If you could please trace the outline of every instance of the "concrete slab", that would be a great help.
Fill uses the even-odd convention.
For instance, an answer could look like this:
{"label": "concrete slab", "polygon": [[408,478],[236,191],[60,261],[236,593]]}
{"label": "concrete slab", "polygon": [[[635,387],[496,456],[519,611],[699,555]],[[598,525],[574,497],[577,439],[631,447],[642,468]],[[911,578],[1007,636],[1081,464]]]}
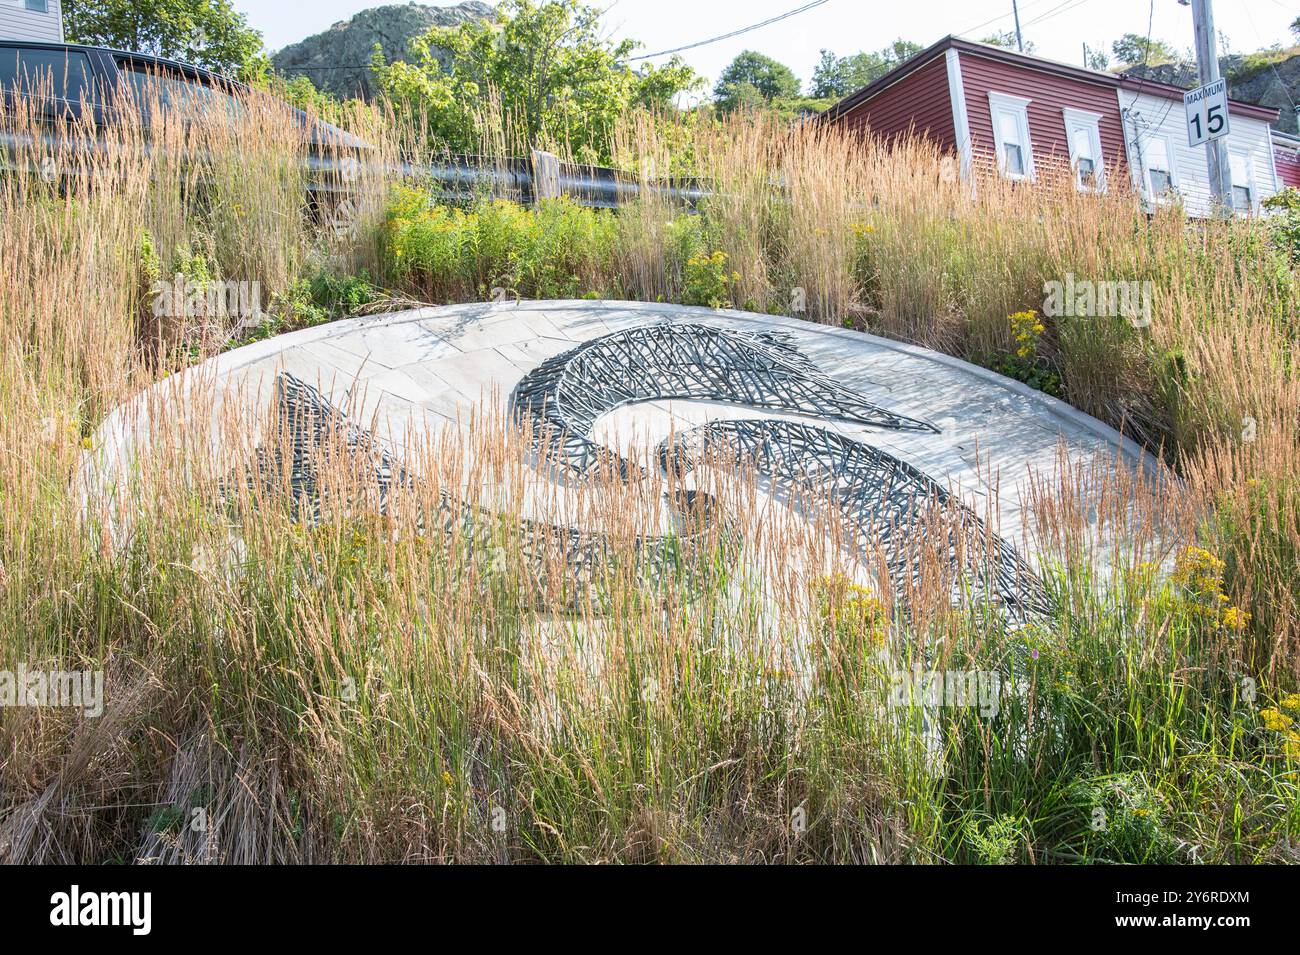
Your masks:
{"label": "concrete slab", "polygon": [[[1001,517],[997,530],[1010,541],[1025,542],[1030,483],[1055,475],[1063,462],[1160,470],[1155,461],[1114,430],[1063,403],[986,370],[931,351],[855,332],[782,317],[653,303],[578,301],[469,303],[354,319],[289,334],[227,353],[149,391],[108,416],[82,471],[87,499],[109,493],[131,473],[129,462],[150,447],[149,420],[206,387],[250,416],[268,405],[276,371],[287,369],[375,428],[377,436],[396,446],[419,429],[463,428],[485,405],[500,413],[519,379],[538,364],[582,342],[648,322],[700,323],[735,330],[784,332],[828,376],[890,411],[935,423],[941,434],[878,430],[839,421],[816,422],[846,436],[879,447],[916,466],[944,486],[960,490],[962,499],[982,515],[992,506]],[[595,439],[629,453],[648,450],[669,433],[720,418],[785,416],[708,402],[649,402],[616,410],[594,423]],[[225,436],[216,433],[215,415],[193,415],[189,424],[219,457]]]}

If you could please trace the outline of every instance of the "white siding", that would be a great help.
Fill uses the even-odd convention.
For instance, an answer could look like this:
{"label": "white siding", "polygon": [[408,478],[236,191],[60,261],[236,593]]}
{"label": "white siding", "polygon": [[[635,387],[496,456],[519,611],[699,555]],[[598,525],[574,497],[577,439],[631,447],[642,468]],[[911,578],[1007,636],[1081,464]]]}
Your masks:
{"label": "white siding", "polygon": [[[1163,138],[1171,152],[1177,189],[1188,215],[1198,217],[1209,216],[1212,207],[1206,146],[1189,147],[1187,140],[1184,106],[1181,100],[1120,89],[1118,96],[1124,123],[1126,149],[1135,187],[1151,202],[1153,198],[1147,183],[1146,168],[1147,144],[1157,137]],[[1247,160],[1253,182],[1252,201],[1257,212],[1260,201],[1277,191],[1269,125],[1266,121],[1232,112],[1230,116],[1230,133],[1227,139],[1228,151]]]}
{"label": "white siding", "polygon": [[25,0],[0,0],[0,40],[8,39],[62,42],[63,35],[60,0],[48,0],[48,9],[45,13],[26,10]]}

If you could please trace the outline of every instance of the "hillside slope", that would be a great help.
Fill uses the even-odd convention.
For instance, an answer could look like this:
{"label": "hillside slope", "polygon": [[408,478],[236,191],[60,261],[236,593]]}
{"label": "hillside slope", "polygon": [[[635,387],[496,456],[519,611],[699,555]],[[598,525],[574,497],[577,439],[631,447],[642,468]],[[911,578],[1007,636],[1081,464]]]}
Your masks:
{"label": "hillside slope", "polygon": [[[1220,71],[1229,78],[1229,92],[1234,99],[1278,109],[1280,113],[1277,125],[1282,131],[1297,134],[1297,119],[1293,106],[1300,101],[1300,55],[1295,55],[1273,65],[1247,68],[1243,56],[1231,56],[1220,58]],[[1134,66],[1124,69],[1125,73],[1188,88],[1194,87],[1197,82],[1195,69],[1187,64],[1167,64],[1153,67]]]}
{"label": "hillside slope", "polygon": [[359,12],[349,20],[337,22],[328,30],[286,47],[271,56],[274,68],[289,77],[305,75],[320,89],[340,97],[359,96],[369,99],[375,92],[369,66],[375,43],[379,44],[386,58],[390,60],[406,59],[409,41],[436,26],[453,26],[472,19],[486,19],[493,15],[493,7],[478,0],[467,0],[454,6],[438,7],[414,3],[376,7]]}

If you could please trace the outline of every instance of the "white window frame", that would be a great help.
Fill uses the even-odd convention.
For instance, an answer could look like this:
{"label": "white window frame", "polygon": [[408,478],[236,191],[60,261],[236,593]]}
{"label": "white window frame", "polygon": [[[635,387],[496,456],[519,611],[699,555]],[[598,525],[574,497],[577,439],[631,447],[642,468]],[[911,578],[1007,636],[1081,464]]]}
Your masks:
{"label": "white window frame", "polygon": [[[1106,178],[1106,162],[1102,149],[1099,126],[1101,118],[1101,114],[1069,107],[1064,107],[1062,111],[1072,173],[1077,191],[1085,192],[1105,192],[1107,187]],[[1082,129],[1089,139],[1094,165],[1094,185],[1086,185],[1081,182],[1076,164],[1079,157],[1076,152],[1074,133],[1075,129]]]}
{"label": "white window frame", "polygon": [[[1229,152],[1229,176],[1233,191],[1239,185],[1247,187],[1250,191],[1250,208],[1246,210],[1237,210],[1235,203],[1235,194],[1231,196],[1234,211],[1252,214],[1258,212],[1260,205],[1259,193],[1255,170],[1254,155],[1250,150],[1230,147]],[[1247,181],[1239,184],[1232,175],[1232,161],[1234,157],[1242,161],[1245,166]]]}
{"label": "white window frame", "polygon": [[[1021,181],[1035,181],[1036,173],[1027,110],[1030,99],[1000,92],[990,91],[988,95],[998,168],[1005,178]],[[1009,173],[1006,168],[1004,145],[998,114],[1005,114],[1013,117],[1017,125],[1024,157],[1024,174]]]}
{"label": "white window frame", "polygon": [[[1143,187],[1148,199],[1153,203],[1171,203],[1181,198],[1182,191],[1177,163],[1177,156],[1172,138],[1169,134],[1150,131],[1152,127],[1138,127],[1134,132],[1141,152]],[[1143,138],[1150,142],[1158,140],[1163,143],[1169,167],[1168,171],[1170,178],[1173,196],[1168,193],[1156,193],[1151,178],[1151,166],[1147,149],[1142,144]]]}

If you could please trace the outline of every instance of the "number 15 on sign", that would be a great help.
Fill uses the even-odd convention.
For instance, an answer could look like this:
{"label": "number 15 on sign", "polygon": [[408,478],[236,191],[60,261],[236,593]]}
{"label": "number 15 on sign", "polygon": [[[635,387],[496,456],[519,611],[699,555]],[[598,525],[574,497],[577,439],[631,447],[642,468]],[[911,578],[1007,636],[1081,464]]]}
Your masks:
{"label": "number 15 on sign", "polygon": [[1229,130],[1228,100],[1225,79],[1221,78],[1207,85],[1185,93],[1184,99],[1189,145],[1194,147],[1228,135]]}

